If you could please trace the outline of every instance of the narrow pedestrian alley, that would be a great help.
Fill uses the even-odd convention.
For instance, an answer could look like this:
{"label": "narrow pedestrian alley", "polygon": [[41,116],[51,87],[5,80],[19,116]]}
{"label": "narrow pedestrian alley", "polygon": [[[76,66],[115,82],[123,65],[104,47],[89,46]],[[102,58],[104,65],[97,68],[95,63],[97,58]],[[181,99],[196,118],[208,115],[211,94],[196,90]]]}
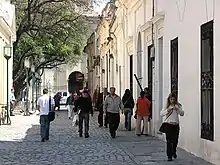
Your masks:
{"label": "narrow pedestrian alley", "polygon": [[99,128],[96,122],[97,114],[91,117],[90,130],[90,138],[87,139],[78,137],[77,127],[72,127],[72,121],[67,118],[67,111],[62,111],[58,112],[55,121],[51,124],[50,140],[44,143],[40,142],[39,129],[39,116],[34,115],[30,116],[18,116],[12,117],[12,126],[0,126],[0,154],[1,152],[0,161],[0,165],[76,165],[92,165],[142,165],[146,164],[159,165],[169,165],[167,164],[176,165],[211,165],[211,164],[193,156],[183,150],[179,150],[178,153],[179,158],[172,162],[167,162],[165,154],[165,143],[152,137],[136,137],[133,132],[119,131],[117,139],[111,139],[106,128]]}

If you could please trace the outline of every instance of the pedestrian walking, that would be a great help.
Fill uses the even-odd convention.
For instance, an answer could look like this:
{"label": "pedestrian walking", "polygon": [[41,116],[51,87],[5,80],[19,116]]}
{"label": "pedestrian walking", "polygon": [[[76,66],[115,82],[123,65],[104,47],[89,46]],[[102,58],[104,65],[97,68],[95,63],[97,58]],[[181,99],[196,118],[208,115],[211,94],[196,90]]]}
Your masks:
{"label": "pedestrian walking", "polygon": [[182,106],[178,101],[176,95],[173,93],[171,93],[168,97],[166,106],[160,113],[160,114],[163,118],[163,123],[160,129],[160,131],[166,134],[167,148],[167,153],[168,161],[172,161],[172,157],[177,158],[176,150],[178,143],[179,133],[180,129],[179,124],[179,116],[184,116],[184,111],[182,110]]}
{"label": "pedestrian walking", "polygon": [[43,92],[43,96],[40,97],[37,102],[37,108],[39,112],[40,110],[40,127],[41,141],[44,142],[45,140],[49,140],[49,128],[50,128],[49,113],[50,109],[52,111],[54,111],[54,107],[55,103],[54,104],[54,99],[49,96],[48,93],[48,89],[44,89]]}
{"label": "pedestrian walking", "polygon": [[143,135],[147,136],[148,134],[148,118],[150,114],[149,110],[151,102],[150,104],[150,101],[145,97],[145,93],[146,92],[142,91],[140,92],[140,96],[137,101],[136,106],[136,111],[135,113],[137,117],[136,122],[136,131],[135,131],[137,136],[140,136],[142,132],[141,129],[141,123],[143,119]]}
{"label": "pedestrian walking", "polygon": [[121,98],[117,95],[115,93],[115,87],[111,87],[110,90],[110,95],[107,96],[104,102],[103,107],[104,114],[107,115],[108,119],[109,129],[111,137],[114,138],[116,137],[116,132],[118,128],[120,121],[120,110],[121,110],[123,114],[123,104]]}
{"label": "pedestrian walking", "polygon": [[55,110],[57,107],[58,112],[60,109],[60,105],[61,97],[61,93],[59,92],[54,96],[55,106]]}
{"label": "pedestrian walking", "polygon": [[[151,103],[149,111],[150,113],[148,117],[148,119],[149,125],[152,118],[152,95],[150,89],[147,87],[144,88],[145,96]],[[143,126],[141,135],[142,134],[143,135],[144,128],[144,124]]]}
{"label": "pedestrian walking", "polygon": [[68,118],[71,119],[72,119],[72,114],[74,106],[74,97],[72,93],[70,93],[70,95],[67,99],[66,105],[68,110]]}
{"label": "pedestrian walking", "polygon": [[102,127],[103,125],[103,116],[104,118],[104,125],[107,129],[108,126],[107,115],[104,116],[103,105],[104,101],[106,97],[106,96],[110,94],[107,90],[107,88],[103,88],[103,92],[98,95],[97,106],[99,112],[98,119],[99,127]]}
{"label": "pedestrian walking", "polygon": [[14,112],[16,101],[16,99],[14,93],[14,89],[11,89],[11,93],[9,94],[10,108],[10,116],[14,116]]}
{"label": "pedestrian walking", "polygon": [[133,97],[129,89],[126,89],[124,94],[122,98],[122,100],[124,107],[125,124],[125,128],[127,131],[131,131],[131,118],[133,114],[134,102],[134,101]]}
{"label": "pedestrian walking", "polygon": [[96,90],[95,88],[95,90],[92,97],[92,102],[95,110],[96,108],[97,110],[97,104],[99,93],[100,91],[98,87]]}
{"label": "pedestrian walking", "polygon": [[[147,87],[144,88],[145,96],[152,104],[152,95],[149,88]],[[149,111],[150,109],[150,114],[148,119],[149,123],[152,118],[152,105],[151,103],[150,107]]]}
{"label": "pedestrian walking", "polygon": [[74,111],[76,114],[79,108],[79,113],[78,111],[79,117],[79,136],[82,137],[83,135],[83,121],[84,123],[84,134],[85,138],[88,138],[89,136],[89,114],[91,113],[92,117],[93,115],[93,110],[91,98],[89,95],[89,94],[87,90],[85,90],[82,92],[82,96],[77,99],[79,100],[76,100],[75,105]]}

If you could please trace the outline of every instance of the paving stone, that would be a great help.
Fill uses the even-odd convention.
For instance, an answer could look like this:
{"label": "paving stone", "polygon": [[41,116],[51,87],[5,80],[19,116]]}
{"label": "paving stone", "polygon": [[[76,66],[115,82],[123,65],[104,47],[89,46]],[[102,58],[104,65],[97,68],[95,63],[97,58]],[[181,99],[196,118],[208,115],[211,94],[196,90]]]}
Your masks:
{"label": "paving stone", "polygon": [[[12,116],[12,126],[0,126],[0,165],[41,165],[39,164],[48,165],[160,165],[165,165],[169,164],[176,165],[210,165],[210,164],[201,159],[194,156],[180,149],[178,153],[179,158],[172,162],[167,162],[165,154],[165,143],[153,137],[136,137],[133,132],[118,131],[116,139],[111,139],[107,128],[99,128],[97,122],[97,114],[90,118],[90,137],[87,139],[78,137],[78,128],[72,126],[72,121],[67,118],[67,114],[64,110],[56,113],[57,115],[55,121],[51,123],[50,140],[44,143],[40,142],[39,127],[39,116],[34,115],[28,116]],[[119,128],[122,129],[123,125],[122,123]]]}

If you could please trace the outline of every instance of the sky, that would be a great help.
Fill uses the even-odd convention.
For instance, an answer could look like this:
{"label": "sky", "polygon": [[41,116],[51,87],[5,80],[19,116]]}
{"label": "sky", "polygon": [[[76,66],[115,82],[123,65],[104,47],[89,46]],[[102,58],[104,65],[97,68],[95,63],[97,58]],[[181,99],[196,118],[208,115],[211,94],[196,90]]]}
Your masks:
{"label": "sky", "polygon": [[96,0],[98,1],[97,4],[94,4],[94,10],[100,14],[101,14],[102,10],[105,6],[108,1],[109,3],[109,0]]}

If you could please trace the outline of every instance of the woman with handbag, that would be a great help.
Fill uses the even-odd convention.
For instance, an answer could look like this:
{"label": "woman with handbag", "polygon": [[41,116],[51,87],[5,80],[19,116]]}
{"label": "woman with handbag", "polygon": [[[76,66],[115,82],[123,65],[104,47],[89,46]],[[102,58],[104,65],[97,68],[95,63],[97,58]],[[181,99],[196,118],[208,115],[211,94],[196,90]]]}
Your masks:
{"label": "woman with handbag", "polygon": [[134,102],[133,96],[132,95],[129,89],[127,89],[126,88],[125,93],[122,98],[122,100],[124,107],[125,124],[125,128],[127,131],[131,131],[131,118],[133,114]]}
{"label": "woman with handbag", "polygon": [[176,94],[172,93],[168,96],[166,106],[160,113],[160,114],[163,118],[163,122],[160,128],[160,131],[166,134],[167,148],[167,153],[168,161],[172,161],[172,157],[177,158],[176,150],[178,142],[180,126],[179,128],[179,116],[184,116],[184,111],[182,110],[182,106],[177,100]]}
{"label": "woman with handbag", "polygon": [[147,136],[148,134],[148,118],[150,114],[149,108],[150,110],[150,104],[151,104],[149,100],[145,97],[145,92],[143,91],[141,91],[140,96],[137,101],[136,108],[135,116],[136,120],[136,135],[139,136],[142,134],[141,127],[141,123],[143,119],[143,126],[144,130],[143,131],[143,135]]}

